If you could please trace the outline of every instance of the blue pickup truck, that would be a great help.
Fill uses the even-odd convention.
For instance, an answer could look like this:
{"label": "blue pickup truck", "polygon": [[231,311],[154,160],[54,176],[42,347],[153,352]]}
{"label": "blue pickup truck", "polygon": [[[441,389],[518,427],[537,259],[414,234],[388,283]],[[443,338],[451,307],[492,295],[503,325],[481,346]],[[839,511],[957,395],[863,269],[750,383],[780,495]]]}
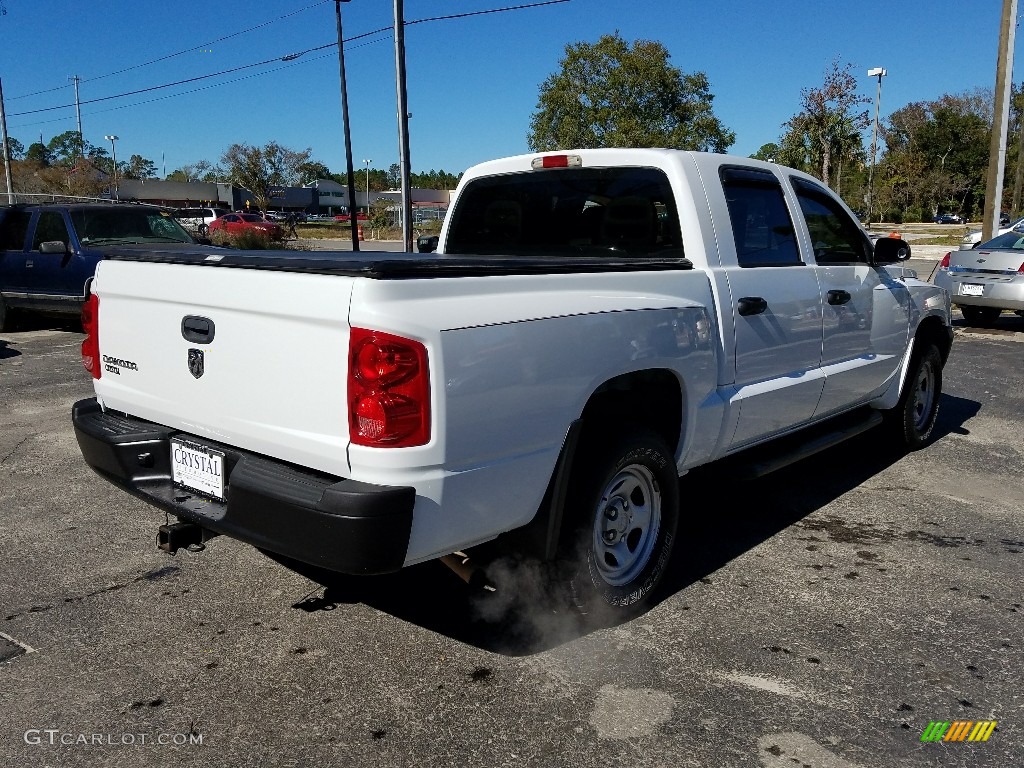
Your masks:
{"label": "blue pickup truck", "polygon": [[195,240],[169,213],[157,207],[136,204],[74,203],[68,204],[9,205],[0,207],[0,332],[9,328],[15,315],[22,312],[34,312],[78,317],[98,262],[112,253],[141,248],[149,251],[198,249],[210,241]]}

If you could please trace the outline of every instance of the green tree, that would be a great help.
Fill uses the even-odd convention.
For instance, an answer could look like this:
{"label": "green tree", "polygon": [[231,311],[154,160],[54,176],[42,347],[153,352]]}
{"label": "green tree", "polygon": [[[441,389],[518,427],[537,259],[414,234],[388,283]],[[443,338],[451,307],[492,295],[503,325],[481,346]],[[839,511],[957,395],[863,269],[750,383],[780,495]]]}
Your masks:
{"label": "green tree", "polygon": [[127,162],[118,162],[118,173],[122,178],[129,179],[145,179],[156,178],[157,174],[157,169],[154,162],[137,154],[132,154]]}
{"label": "green tree", "polygon": [[31,144],[26,152],[25,159],[39,164],[44,167],[50,165],[50,155],[46,145],[40,142],[35,142]]}
{"label": "green tree", "polygon": [[817,176],[827,185],[831,184],[831,176],[834,164],[840,164],[852,155],[863,155],[863,148],[860,134],[870,123],[866,109],[860,108],[872,100],[857,93],[857,80],[851,72],[853,65],[840,66],[838,60],[834,60],[826,72],[822,87],[801,89],[800,111],[782,126],[788,130],[781,144],[802,156],[800,165]]}
{"label": "green tree", "polygon": [[299,165],[297,171],[302,184],[309,184],[319,179],[331,179],[331,173],[328,167],[322,163],[315,161],[309,161]]}
{"label": "green tree", "polygon": [[723,152],[735,142],[735,134],[724,127],[712,111],[713,97],[707,77],[702,71],[686,75],[669,63],[669,52],[660,42],[638,40],[631,46],[618,33],[602,36],[597,43],[568,44],[558,73],[550,75],[541,86],[537,107],[532,117],[527,142],[532,151],[577,148],[608,147],[665,147],[692,150]]}
{"label": "green tree", "polygon": [[[20,141],[12,137],[8,137],[7,142],[7,147],[12,161],[20,160],[24,158],[25,152],[25,147]],[[4,153],[0,152],[0,161],[5,157]]]}
{"label": "green tree", "polygon": [[271,187],[297,185],[300,181],[299,167],[309,162],[312,150],[297,151],[291,150],[272,141],[262,147],[258,147],[245,144],[232,144],[222,156],[221,161],[231,182],[248,190],[254,197],[257,207],[267,211]]}

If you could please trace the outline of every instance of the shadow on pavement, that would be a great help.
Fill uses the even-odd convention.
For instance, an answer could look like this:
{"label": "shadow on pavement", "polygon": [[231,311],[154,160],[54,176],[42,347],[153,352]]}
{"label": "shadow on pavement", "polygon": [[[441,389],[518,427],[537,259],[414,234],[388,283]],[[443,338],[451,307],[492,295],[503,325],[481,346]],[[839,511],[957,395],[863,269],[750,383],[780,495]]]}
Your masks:
{"label": "shadow on pavement", "polygon": [[19,356],[22,354],[19,350],[9,347],[7,340],[0,339],[0,360],[7,359]]}
{"label": "shadow on pavement", "polygon": [[[429,562],[383,576],[341,577],[283,563],[326,587],[321,595],[308,597],[292,606],[305,611],[330,611],[341,604],[361,603],[460,642],[502,655],[521,656],[539,653],[627,619],[579,615],[567,593],[551,586],[547,568],[539,564],[501,557],[480,547],[480,561],[496,592],[471,588],[440,562]],[[903,455],[889,447],[879,430],[874,430],[760,479],[739,483],[717,464],[693,471],[681,480],[682,515],[674,562],[663,583],[656,604],[708,575],[896,463]],[[952,433],[964,434],[964,423],[979,412],[980,403],[943,394],[935,435],[938,440]]]}

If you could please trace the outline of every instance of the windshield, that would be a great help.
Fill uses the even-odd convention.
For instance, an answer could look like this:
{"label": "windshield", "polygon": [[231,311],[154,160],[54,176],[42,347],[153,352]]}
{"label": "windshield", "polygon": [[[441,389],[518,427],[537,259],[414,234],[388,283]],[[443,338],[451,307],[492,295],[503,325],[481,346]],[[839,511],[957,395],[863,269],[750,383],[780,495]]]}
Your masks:
{"label": "windshield", "polygon": [[71,211],[71,218],[81,245],[109,244],[114,243],[131,244],[157,242],[169,242],[192,243],[192,238],[170,214],[163,210],[141,208],[100,208]]}
{"label": "windshield", "polygon": [[1024,236],[1018,231],[1010,231],[996,237],[978,246],[978,248],[984,249],[1024,250]]}

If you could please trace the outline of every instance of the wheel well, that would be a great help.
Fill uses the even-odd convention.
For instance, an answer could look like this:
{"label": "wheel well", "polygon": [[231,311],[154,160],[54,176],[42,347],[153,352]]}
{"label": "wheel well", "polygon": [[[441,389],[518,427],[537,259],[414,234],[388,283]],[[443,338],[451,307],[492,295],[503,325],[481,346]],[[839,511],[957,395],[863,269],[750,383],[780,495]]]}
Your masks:
{"label": "wheel well", "polygon": [[652,369],[625,374],[607,381],[598,388],[585,406],[582,416],[584,424],[593,427],[610,421],[621,422],[627,421],[647,426],[659,434],[673,452],[677,451],[681,434],[683,403],[683,393],[679,380],[672,372],[662,369]]}
{"label": "wheel well", "polygon": [[926,344],[933,344],[939,350],[943,363],[945,363],[951,350],[952,339],[947,327],[938,316],[930,316],[923,319],[919,325],[915,337],[915,347]]}

